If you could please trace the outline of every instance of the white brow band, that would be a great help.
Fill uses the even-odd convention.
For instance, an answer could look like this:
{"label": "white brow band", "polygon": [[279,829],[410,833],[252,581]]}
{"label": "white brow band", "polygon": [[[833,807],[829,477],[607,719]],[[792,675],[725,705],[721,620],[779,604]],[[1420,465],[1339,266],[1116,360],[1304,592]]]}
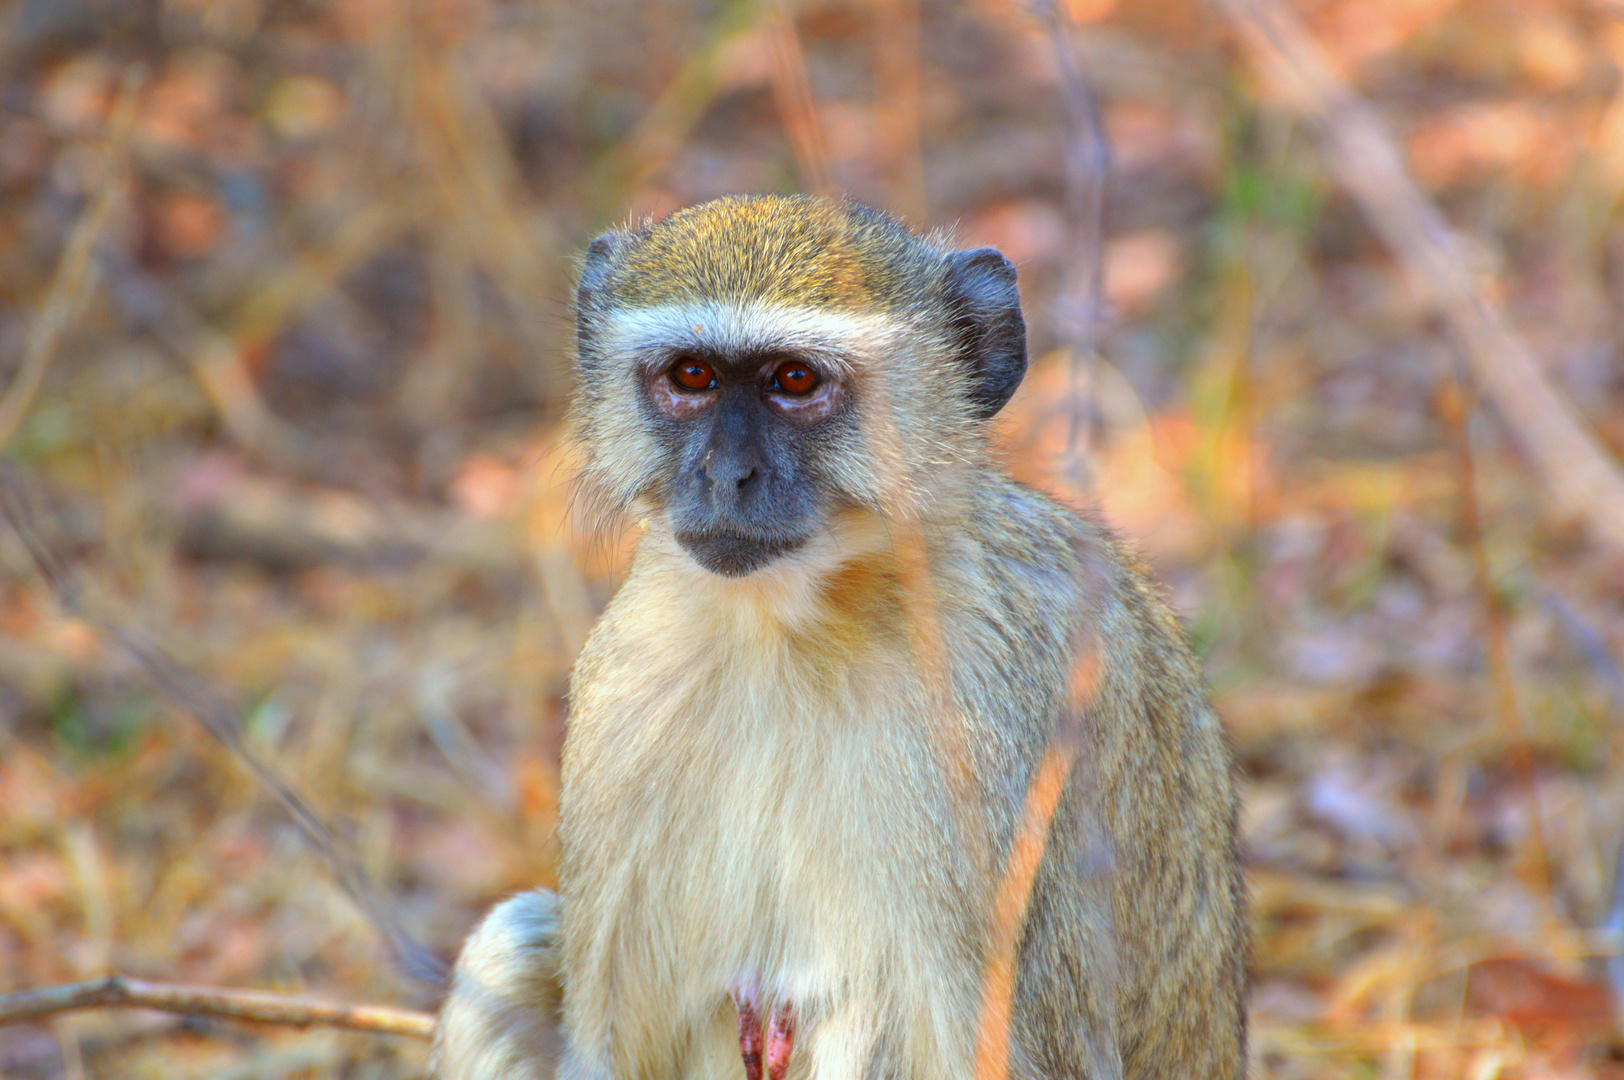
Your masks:
{"label": "white brow band", "polygon": [[853,359],[875,354],[899,330],[894,321],[878,316],[856,316],[815,309],[787,307],[758,301],[734,302],[710,301],[617,310],[605,322],[600,341],[605,353],[630,356],[645,364],[659,364],[675,352],[690,350],[735,354],[787,352],[817,360],[838,374],[851,375]]}

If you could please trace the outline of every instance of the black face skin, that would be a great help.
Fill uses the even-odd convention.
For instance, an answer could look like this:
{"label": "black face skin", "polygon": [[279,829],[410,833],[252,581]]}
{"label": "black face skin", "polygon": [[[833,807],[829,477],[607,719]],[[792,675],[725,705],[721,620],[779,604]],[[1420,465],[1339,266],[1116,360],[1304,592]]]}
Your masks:
{"label": "black face skin", "polygon": [[730,577],[747,575],[804,545],[823,514],[808,467],[821,434],[844,413],[847,390],[831,373],[795,356],[777,353],[734,357],[688,352],[674,355],[647,373],[644,400],[675,469],[667,488],[667,508],[678,541],[698,563],[714,573]]}

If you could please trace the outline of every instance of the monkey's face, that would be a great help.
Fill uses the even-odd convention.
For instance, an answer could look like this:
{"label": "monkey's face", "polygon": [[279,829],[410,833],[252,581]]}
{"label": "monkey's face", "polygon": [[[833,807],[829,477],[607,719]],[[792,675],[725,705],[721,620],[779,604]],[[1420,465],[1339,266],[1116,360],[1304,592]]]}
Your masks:
{"label": "monkey's face", "polygon": [[587,492],[614,507],[633,507],[663,539],[709,573],[737,579],[774,566],[787,570],[824,564],[844,546],[835,536],[858,515],[883,516],[885,499],[862,424],[874,407],[884,368],[876,358],[894,351],[879,319],[859,320],[833,313],[789,309],[766,303],[694,299],[685,303],[621,309],[601,315],[593,327],[591,367],[585,365],[576,410],[577,429],[589,460],[582,479]]}
{"label": "monkey's face", "polygon": [[1024,329],[1012,265],[991,249],[954,253],[865,207],[808,198],[750,197],[722,199],[595,240],[586,254],[577,299],[580,377],[573,426],[584,459],[578,491],[608,518],[634,507],[699,566],[716,575],[739,578],[778,564],[812,568],[846,560],[872,541],[875,522],[925,513],[956,514],[974,469],[960,469],[985,453],[985,423],[1011,396],[1026,367]]}
{"label": "monkey's face", "polygon": [[774,351],[733,355],[718,351],[679,350],[644,367],[642,405],[671,468],[662,495],[675,539],[703,568],[727,576],[744,576],[803,546],[822,523],[826,510],[814,458],[841,416],[849,392],[840,375],[812,359]]}

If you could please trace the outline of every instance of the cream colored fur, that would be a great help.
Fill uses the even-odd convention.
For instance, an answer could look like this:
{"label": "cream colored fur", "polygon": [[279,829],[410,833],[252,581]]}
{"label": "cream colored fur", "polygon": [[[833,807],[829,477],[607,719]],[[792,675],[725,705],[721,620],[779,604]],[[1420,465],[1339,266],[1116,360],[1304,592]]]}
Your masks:
{"label": "cream colored fur", "polygon": [[[847,652],[829,641],[808,648],[808,638],[842,632],[820,624],[818,590],[845,552],[836,541],[744,580],[722,579],[703,570],[657,530],[640,550],[637,566],[581,657],[566,773],[566,823],[592,822],[589,832],[569,832],[565,898],[572,911],[589,912],[568,936],[569,1024],[579,1053],[593,1047],[616,1077],[683,1076],[738,1080],[741,1067],[728,991],[742,983],[756,987],[764,1004],[793,1002],[806,1035],[790,1076],[856,1077],[872,1054],[882,1022],[902,1041],[890,1052],[912,1061],[971,1061],[978,987],[974,967],[957,954],[991,887],[986,880],[957,882],[918,857],[949,830],[932,728],[919,722],[927,699],[905,636],[883,633]],[[641,854],[657,848],[672,855],[650,864]],[[656,655],[663,671],[651,674],[645,660]],[[854,526],[871,550],[876,537]]]}

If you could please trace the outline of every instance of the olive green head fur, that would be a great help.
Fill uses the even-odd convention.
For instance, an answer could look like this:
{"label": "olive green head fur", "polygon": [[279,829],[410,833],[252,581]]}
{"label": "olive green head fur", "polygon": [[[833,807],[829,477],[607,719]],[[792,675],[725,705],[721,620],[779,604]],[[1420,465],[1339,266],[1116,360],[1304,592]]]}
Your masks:
{"label": "olive green head fur", "polygon": [[676,212],[657,224],[647,223],[622,235],[633,241],[616,261],[615,284],[618,301],[632,308],[723,298],[862,315],[930,304],[929,284],[919,276],[934,261],[935,249],[888,216],[855,203],[804,196],[730,196]]}

